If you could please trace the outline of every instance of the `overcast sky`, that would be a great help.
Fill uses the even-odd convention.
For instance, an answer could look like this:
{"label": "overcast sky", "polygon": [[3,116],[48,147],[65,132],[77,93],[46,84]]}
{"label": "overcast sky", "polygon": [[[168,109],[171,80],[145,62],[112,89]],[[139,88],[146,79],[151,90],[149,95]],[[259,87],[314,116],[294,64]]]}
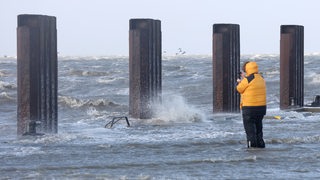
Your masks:
{"label": "overcast sky", "polygon": [[279,54],[280,25],[304,25],[304,37],[305,53],[320,52],[320,0],[216,0],[0,0],[0,55],[16,56],[16,38],[17,18],[18,14],[38,14],[54,16],[57,18],[58,42],[58,50],[61,55],[97,56],[106,55],[128,55],[129,20],[133,18],[145,18],[160,19],[162,28],[162,49],[169,54],[175,54],[180,47],[189,54],[203,54],[210,55],[212,47],[212,25],[218,23],[231,23],[240,25],[240,32],[241,54]]}

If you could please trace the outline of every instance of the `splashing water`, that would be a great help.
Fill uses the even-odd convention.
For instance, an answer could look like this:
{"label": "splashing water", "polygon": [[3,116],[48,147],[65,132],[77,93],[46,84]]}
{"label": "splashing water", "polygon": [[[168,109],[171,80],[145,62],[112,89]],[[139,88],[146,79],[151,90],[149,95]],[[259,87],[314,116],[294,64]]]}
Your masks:
{"label": "splashing water", "polygon": [[153,105],[153,107],[154,115],[156,119],[160,119],[166,122],[182,123],[195,122],[202,121],[206,119],[206,118],[203,112],[189,104],[186,101],[181,95],[165,95],[164,97],[163,95],[162,103],[157,103]]}

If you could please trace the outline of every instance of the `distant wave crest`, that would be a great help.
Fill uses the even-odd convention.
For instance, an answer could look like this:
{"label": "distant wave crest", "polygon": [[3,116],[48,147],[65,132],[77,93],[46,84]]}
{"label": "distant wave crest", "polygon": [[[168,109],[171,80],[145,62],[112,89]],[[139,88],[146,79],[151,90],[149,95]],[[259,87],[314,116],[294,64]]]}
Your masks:
{"label": "distant wave crest", "polygon": [[61,60],[82,60],[86,61],[91,60],[128,60],[129,58],[128,56],[116,55],[110,55],[108,56],[59,56],[58,59]]}
{"label": "distant wave crest", "polygon": [[90,100],[92,99],[86,100],[84,100],[71,97],[67,96],[59,96],[58,99],[59,104],[60,104],[73,108],[91,107],[115,107],[120,106],[120,105],[111,101],[109,101],[104,99]]}
{"label": "distant wave crest", "polygon": [[108,72],[99,72],[95,71],[79,70],[71,70],[69,74],[71,75],[82,76],[107,76],[111,74]]}
{"label": "distant wave crest", "polygon": [[17,89],[17,88],[16,84],[14,84],[6,82],[0,81],[0,90],[6,90],[4,89],[13,90]]}
{"label": "distant wave crest", "polygon": [[15,98],[10,96],[7,92],[1,92],[0,95],[0,102],[14,102],[17,100]]}

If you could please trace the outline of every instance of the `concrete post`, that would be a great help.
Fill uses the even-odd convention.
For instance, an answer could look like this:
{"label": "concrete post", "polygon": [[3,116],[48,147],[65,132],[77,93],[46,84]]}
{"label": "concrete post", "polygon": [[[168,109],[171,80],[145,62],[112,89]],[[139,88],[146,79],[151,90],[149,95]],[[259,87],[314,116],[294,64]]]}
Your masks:
{"label": "concrete post", "polygon": [[152,103],[157,102],[161,100],[161,91],[162,87],[161,72],[161,24],[160,20],[146,19],[131,19],[129,23],[130,28],[129,37],[129,72],[130,76],[129,105],[129,113],[132,117],[144,119],[151,118],[152,116]]}
{"label": "concrete post", "polygon": [[239,112],[239,107],[240,97],[236,90],[236,82],[238,74],[240,70],[240,26],[236,24],[214,24],[213,27],[213,112]]}
{"label": "concrete post", "polygon": [[56,18],[51,16],[35,15],[18,15],[17,40],[17,82],[18,86],[17,129],[18,136],[19,135],[42,133],[57,133],[58,129],[57,115],[58,117],[57,106],[57,41]]}
{"label": "concrete post", "polygon": [[281,25],[280,50],[280,109],[288,109],[294,107],[303,107],[304,103],[304,27],[297,25]]}

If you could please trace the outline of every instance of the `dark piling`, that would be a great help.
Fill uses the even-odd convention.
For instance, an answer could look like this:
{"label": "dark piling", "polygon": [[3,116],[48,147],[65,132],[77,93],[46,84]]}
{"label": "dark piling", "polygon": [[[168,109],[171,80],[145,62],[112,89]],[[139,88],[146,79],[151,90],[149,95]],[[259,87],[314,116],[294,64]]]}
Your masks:
{"label": "dark piling", "polygon": [[213,27],[213,91],[213,113],[224,112],[239,112],[239,105],[240,97],[236,90],[236,82],[238,74],[240,70],[240,26],[236,24],[214,24]]}
{"label": "dark piling", "polygon": [[280,109],[287,109],[299,107],[304,107],[304,27],[299,25],[281,25],[280,50]]}
{"label": "dark piling", "polygon": [[129,96],[129,113],[132,117],[136,118],[145,119],[152,117],[152,105],[153,103],[161,101],[162,79],[161,78],[162,65],[161,58],[161,24],[160,20],[146,19],[131,19],[129,23],[130,28],[129,35],[129,72],[130,80],[129,87],[130,85]]}
{"label": "dark piling", "polygon": [[45,133],[57,133],[58,130],[57,93],[58,84],[57,79],[57,41],[56,18],[51,16],[37,15],[18,15],[17,40],[17,82],[18,86],[17,91],[18,96],[17,115],[17,131],[18,135]]}

